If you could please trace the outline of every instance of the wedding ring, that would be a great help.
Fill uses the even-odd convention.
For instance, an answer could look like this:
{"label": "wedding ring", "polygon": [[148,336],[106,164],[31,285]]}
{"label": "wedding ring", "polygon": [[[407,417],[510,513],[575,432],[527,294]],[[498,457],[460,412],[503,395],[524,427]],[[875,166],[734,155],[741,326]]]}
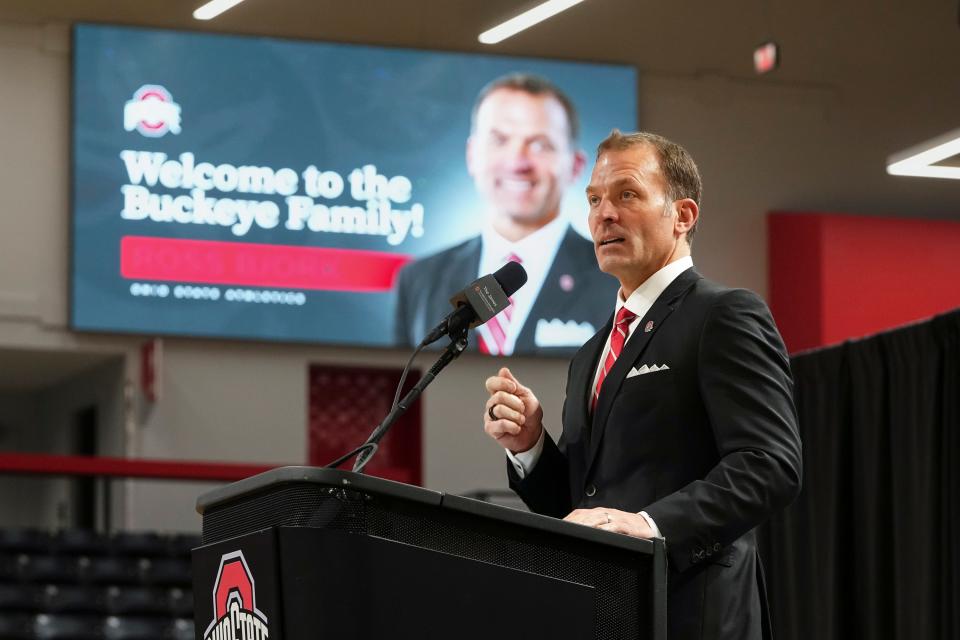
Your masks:
{"label": "wedding ring", "polygon": [[604,524],[610,524],[612,521],[609,515],[609,513],[604,513],[604,514],[606,518],[606,523]]}
{"label": "wedding ring", "polygon": [[488,414],[491,419],[491,420],[495,421],[499,419],[493,412],[494,407],[498,405],[492,405],[488,410]]}

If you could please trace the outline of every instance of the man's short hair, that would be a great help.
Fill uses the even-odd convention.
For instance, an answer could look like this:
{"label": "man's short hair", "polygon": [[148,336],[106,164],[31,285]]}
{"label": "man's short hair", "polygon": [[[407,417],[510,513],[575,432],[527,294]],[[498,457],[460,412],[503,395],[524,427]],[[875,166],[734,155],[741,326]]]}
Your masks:
{"label": "man's short hair", "polygon": [[579,121],[577,113],[572,101],[560,88],[544,77],[526,73],[512,73],[495,79],[482,88],[474,103],[471,114],[471,132],[475,130],[477,115],[482,102],[492,93],[497,90],[504,89],[519,91],[535,96],[547,95],[553,97],[560,103],[564,110],[568,124],[569,140],[571,144],[575,143],[579,135]]}
{"label": "man's short hair", "polygon": [[[615,128],[597,147],[597,160],[605,151],[622,151],[641,145],[648,145],[656,151],[662,171],[667,183],[668,195],[673,201],[685,198],[693,199],[699,207],[702,193],[702,183],[699,171],[692,157],[682,146],[656,134],[646,132],[622,133]],[[687,241],[691,242],[697,228],[696,222],[687,232]]]}

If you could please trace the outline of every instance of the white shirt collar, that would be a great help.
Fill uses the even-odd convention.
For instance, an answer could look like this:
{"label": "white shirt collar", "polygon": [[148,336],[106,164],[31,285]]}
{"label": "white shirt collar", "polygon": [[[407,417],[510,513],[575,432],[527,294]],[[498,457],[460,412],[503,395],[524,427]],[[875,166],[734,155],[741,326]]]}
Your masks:
{"label": "white shirt collar", "polygon": [[619,313],[621,307],[626,306],[631,312],[635,313],[638,319],[643,317],[652,306],[656,300],[673,281],[681,273],[693,266],[692,256],[686,256],[670,263],[663,267],[652,275],[635,290],[626,301],[622,300],[621,294],[622,290],[618,292],[615,312]]}

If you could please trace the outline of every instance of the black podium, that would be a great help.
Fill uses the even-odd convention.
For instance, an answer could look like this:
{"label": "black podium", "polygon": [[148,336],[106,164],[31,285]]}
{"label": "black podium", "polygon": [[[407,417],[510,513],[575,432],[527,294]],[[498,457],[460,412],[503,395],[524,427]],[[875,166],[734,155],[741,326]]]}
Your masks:
{"label": "black podium", "polygon": [[204,494],[196,505],[203,519],[202,546],[193,551],[196,640],[437,639],[648,639],[666,639],[666,562],[662,540],[640,540],[496,505],[344,471],[285,466]]}

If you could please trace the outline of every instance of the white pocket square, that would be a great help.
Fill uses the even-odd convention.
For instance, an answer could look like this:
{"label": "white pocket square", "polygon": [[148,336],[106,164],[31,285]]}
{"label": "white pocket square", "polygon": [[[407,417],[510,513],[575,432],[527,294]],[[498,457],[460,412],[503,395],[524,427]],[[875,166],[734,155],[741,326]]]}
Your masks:
{"label": "white pocket square", "polygon": [[645,364],[638,368],[636,367],[632,368],[626,377],[628,378],[636,376],[668,370],[669,366],[665,364],[661,365],[655,365],[649,366]]}

